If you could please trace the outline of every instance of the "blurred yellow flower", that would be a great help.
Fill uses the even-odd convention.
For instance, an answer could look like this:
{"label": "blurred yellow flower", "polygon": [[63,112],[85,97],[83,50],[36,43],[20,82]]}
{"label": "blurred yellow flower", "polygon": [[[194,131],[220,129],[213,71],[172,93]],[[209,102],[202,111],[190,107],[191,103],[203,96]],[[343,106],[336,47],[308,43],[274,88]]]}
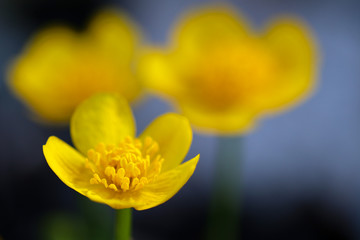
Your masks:
{"label": "blurred yellow flower", "polygon": [[51,27],[41,31],[30,41],[22,53],[12,65],[9,71],[9,85],[17,95],[23,101],[43,120],[53,123],[67,123],[76,106],[83,100],[97,92],[117,92],[125,96],[128,100],[132,100],[139,94],[140,86],[133,73],[132,64],[139,37],[135,26],[130,23],[126,17],[112,10],[107,10],[97,14],[84,33],[78,33],[64,26]]}
{"label": "blurred yellow flower", "polygon": [[78,151],[56,137],[52,136],[43,147],[43,151],[49,166],[66,185],[94,201],[106,204],[116,209],[129,208],[133,207],[138,210],[142,210],[154,207],[166,201],[179,191],[192,175],[199,159],[199,155],[185,163],[181,164],[191,144],[192,138],[192,133],[190,125],[187,119],[177,114],[166,114],[155,119],[139,137],[135,139],[135,125],[130,107],[120,95],[110,94],[96,94],[79,105],[76,109],[71,119],[70,126],[72,140]]}
{"label": "blurred yellow flower", "polygon": [[315,83],[316,60],[315,45],[311,35],[303,24],[290,18],[284,18],[272,22],[262,34],[254,33],[237,14],[226,8],[219,8],[190,13],[178,23],[172,35],[171,44],[167,51],[159,49],[149,49],[143,56],[138,66],[138,73],[148,88],[175,101],[184,115],[188,117],[191,123],[199,129],[220,134],[235,134],[247,132],[254,124],[259,115],[270,114],[289,106],[308,96]]}

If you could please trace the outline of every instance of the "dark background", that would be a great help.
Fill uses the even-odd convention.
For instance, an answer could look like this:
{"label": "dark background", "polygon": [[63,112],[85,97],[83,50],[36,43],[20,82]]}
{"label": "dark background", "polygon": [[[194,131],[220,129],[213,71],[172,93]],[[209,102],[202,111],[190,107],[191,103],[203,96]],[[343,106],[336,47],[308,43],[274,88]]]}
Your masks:
{"label": "dark background", "polygon": [[[242,218],[241,229],[243,239],[360,239],[360,24],[359,3],[355,1],[257,0],[229,1],[258,30],[277,15],[292,14],[303,19],[312,29],[317,39],[321,55],[321,63],[317,90],[311,98],[299,106],[279,115],[263,119],[253,132],[244,137],[242,168],[238,174],[243,187],[237,190],[243,197],[241,214]],[[9,91],[6,84],[6,69],[12,58],[21,52],[23,46],[36,30],[55,22],[64,22],[79,30],[83,29],[91,16],[103,7],[110,5],[123,10],[138,24],[147,40],[153,43],[165,43],[172,25],[183,11],[216,1],[164,0],[101,1],[97,0],[48,1],[44,0],[1,0],[0,5],[0,205],[0,235],[5,239],[70,239],[70,235],[77,239],[104,239],[111,236],[113,212],[109,207],[93,203],[64,185],[48,167],[42,153],[41,147],[50,135],[55,135],[71,143],[67,128],[55,128],[41,125],[31,120],[26,109]],[[201,153],[201,159],[194,175],[182,190],[165,204],[149,210],[134,213],[134,239],[202,239],[211,189],[216,143],[216,137],[195,134],[192,147],[187,159]],[[150,97],[134,107],[139,132],[158,115],[172,109],[168,104],[154,97]]]}

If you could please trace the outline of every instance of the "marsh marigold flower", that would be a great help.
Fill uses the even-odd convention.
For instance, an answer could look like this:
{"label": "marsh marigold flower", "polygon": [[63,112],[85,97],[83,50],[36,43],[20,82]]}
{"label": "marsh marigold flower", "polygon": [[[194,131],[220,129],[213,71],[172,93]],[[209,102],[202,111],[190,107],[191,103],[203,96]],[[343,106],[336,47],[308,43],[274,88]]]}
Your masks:
{"label": "marsh marigold flower", "polygon": [[138,34],[136,28],[130,23],[126,17],[112,10],[108,10],[100,13],[92,20],[86,31],[79,33],[63,26],[50,27],[41,31],[28,43],[23,52],[13,63],[9,72],[9,84],[18,97],[22,100],[43,120],[53,123],[67,123],[75,107],[83,100],[97,92],[117,92],[125,96],[128,100],[132,100],[138,95],[140,87],[132,71],[132,62],[138,42]]}
{"label": "marsh marigold flower", "polygon": [[66,185],[94,201],[106,204],[116,209],[129,208],[133,207],[138,210],[142,210],[154,207],[168,200],[186,183],[193,173],[197,164],[199,156],[181,164],[191,144],[192,138],[192,131],[187,119],[177,114],[166,114],[155,119],[139,137],[135,137],[135,125],[131,111],[125,100],[118,95],[110,94],[97,94],[80,104],[76,109],[71,119],[70,125],[71,137],[77,150],[73,148],[55,136],[50,137],[43,147],[43,151],[48,164],[55,173]]}
{"label": "marsh marigold flower", "polygon": [[171,42],[167,50],[151,49],[145,53],[138,67],[139,74],[148,88],[174,101],[186,117],[198,128],[223,134],[242,133],[251,128],[259,115],[273,113],[296,103],[307,96],[314,85],[316,59],[313,38],[303,24],[290,18],[279,19],[270,23],[264,32],[258,33],[249,28],[241,18],[229,9],[219,8],[196,12],[186,15],[177,25],[172,35]]}

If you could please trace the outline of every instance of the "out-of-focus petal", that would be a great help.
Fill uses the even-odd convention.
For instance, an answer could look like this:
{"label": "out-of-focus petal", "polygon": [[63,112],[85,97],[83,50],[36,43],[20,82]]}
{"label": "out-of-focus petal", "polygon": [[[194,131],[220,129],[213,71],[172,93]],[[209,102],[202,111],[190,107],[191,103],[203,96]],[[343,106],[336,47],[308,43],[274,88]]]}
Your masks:
{"label": "out-of-focus petal", "polygon": [[71,64],[74,50],[78,47],[74,40],[78,37],[74,32],[64,27],[59,26],[47,29],[38,34],[27,46],[23,55],[17,58],[9,68],[8,79],[8,83],[17,96],[23,100],[29,106],[41,117],[55,123],[60,123],[69,119],[72,112],[66,105],[67,98],[62,90],[63,86],[62,76],[64,75],[63,66]]}
{"label": "out-of-focus petal", "polygon": [[98,48],[101,51],[108,56],[113,58],[123,64],[129,65],[134,55],[136,45],[140,44],[139,43],[139,34],[135,25],[131,22],[129,18],[122,13],[116,11],[112,9],[108,9],[103,11],[96,15],[90,24],[87,33],[91,40]]}
{"label": "out-of-focus petal", "polygon": [[195,10],[182,17],[182,21],[180,21],[174,29],[175,29],[172,40],[175,46],[186,52],[185,55],[191,54],[191,52],[196,53],[205,51],[215,44],[230,42],[239,40],[246,36],[247,29],[247,25],[243,19],[227,7],[215,7],[199,11]]}
{"label": "out-of-focus petal", "polygon": [[143,81],[144,85],[151,91],[161,94],[168,95],[179,95],[182,90],[182,85],[179,81],[180,76],[177,71],[172,56],[163,54],[163,52],[156,50],[148,50],[143,53],[137,65],[137,71],[139,78]]}
{"label": "out-of-focus petal", "polygon": [[193,124],[194,128],[200,132],[214,134],[223,135],[242,134],[246,133],[253,128],[255,123],[253,118],[259,113],[259,109],[257,109],[253,106],[239,105],[233,106],[233,107],[220,112],[209,110],[203,106],[197,104],[189,101],[190,102],[182,102],[180,105],[181,111],[184,115],[188,117],[189,121]]}
{"label": "out-of-focus petal", "polygon": [[290,19],[283,19],[272,22],[264,36],[264,40],[269,48],[273,53],[278,63],[277,69],[279,77],[273,87],[257,98],[257,103],[267,108],[283,108],[300,101],[307,97],[312,91],[316,84],[315,78],[317,74],[316,72],[318,61],[318,57],[316,52],[315,41],[311,33],[305,28],[303,23]]}

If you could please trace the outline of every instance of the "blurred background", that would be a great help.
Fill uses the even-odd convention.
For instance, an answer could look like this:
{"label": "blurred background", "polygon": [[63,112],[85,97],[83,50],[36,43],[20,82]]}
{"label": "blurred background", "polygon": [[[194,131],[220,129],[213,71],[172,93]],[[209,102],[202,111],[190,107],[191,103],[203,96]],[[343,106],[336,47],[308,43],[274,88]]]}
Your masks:
{"label": "blurred background", "polygon": [[[240,226],[242,239],[360,239],[360,24],[359,3],[355,1],[318,0],[310,1],[292,0],[234,0],[221,3],[228,3],[241,13],[256,28],[260,29],[270,20],[278,15],[291,14],[303,19],[314,32],[321,54],[318,88],[312,97],[299,106],[281,114],[261,120],[255,130],[244,137],[244,161],[238,175],[242,182],[242,189],[238,189],[242,196],[242,222]],[[10,92],[6,83],[6,72],[9,61],[21,52],[24,45],[34,32],[51,23],[63,22],[79,30],[83,29],[93,14],[104,7],[112,6],[126,12],[142,30],[145,38],[152,43],[165,44],[173,24],[184,11],[210,3],[219,3],[214,1],[166,0],[132,1],[68,0],[1,0],[0,5],[0,206],[0,239],[102,239],[111,239],[113,212],[109,207],[91,202],[63,184],[49,168],[43,156],[41,147],[50,135],[55,135],[71,143],[68,127],[58,128],[42,125],[32,121],[26,108]],[[213,136],[195,134],[192,146],[187,159],[200,153],[201,159],[194,175],[181,191],[168,202],[153,209],[134,213],[134,239],[202,239],[210,197],[216,140]],[[158,115],[172,109],[167,103],[157,98],[150,96],[133,108],[139,132]]]}

